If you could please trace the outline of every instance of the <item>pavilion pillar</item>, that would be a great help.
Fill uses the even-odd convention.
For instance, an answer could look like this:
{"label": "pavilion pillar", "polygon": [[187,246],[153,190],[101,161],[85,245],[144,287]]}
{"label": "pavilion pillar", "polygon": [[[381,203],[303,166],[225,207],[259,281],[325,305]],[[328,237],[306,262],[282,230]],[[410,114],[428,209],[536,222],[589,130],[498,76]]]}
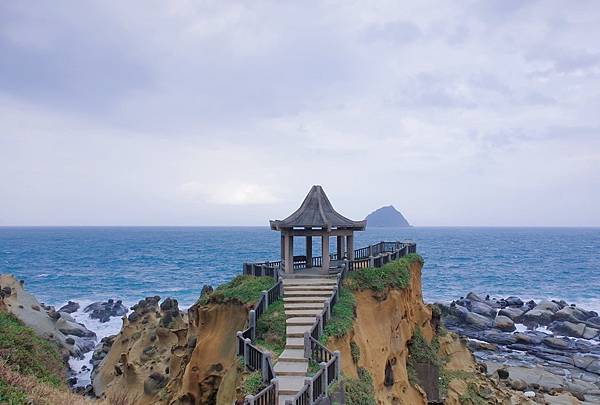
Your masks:
{"label": "pavilion pillar", "polygon": [[284,246],[285,244],[284,261],[285,273],[289,274],[293,273],[293,235],[290,233],[285,233],[285,239]]}
{"label": "pavilion pillar", "polygon": [[354,260],[354,247],[353,234],[346,236],[347,246],[347,253],[348,251],[347,258],[349,260]]}
{"label": "pavilion pillar", "polygon": [[330,261],[329,250],[329,232],[327,232],[322,235],[322,267],[327,273],[329,270]]}
{"label": "pavilion pillar", "polygon": [[337,256],[338,260],[342,260],[344,256],[345,250],[345,237],[340,235],[341,236],[337,236]]}
{"label": "pavilion pillar", "polygon": [[312,236],[306,236],[306,267],[308,268],[312,268]]}
{"label": "pavilion pillar", "polygon": [[285,236],[283,232],[281,232],[280,245],[280,256],[281,266],[284,267],[285,267],[285,243],[286,241]]}

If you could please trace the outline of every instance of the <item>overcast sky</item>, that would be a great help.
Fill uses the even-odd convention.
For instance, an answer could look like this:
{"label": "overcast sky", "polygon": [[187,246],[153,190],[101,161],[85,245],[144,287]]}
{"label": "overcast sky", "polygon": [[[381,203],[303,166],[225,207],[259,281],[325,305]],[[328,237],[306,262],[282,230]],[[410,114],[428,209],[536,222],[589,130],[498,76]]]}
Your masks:
{"label": "overcast sky", "polygon": [[519,225],[600,226],[600,3],[596,1],[431,1],[333,2],[135,1],[0,1],[0,225],[267,225],[267,219],[283,218],[296,209],[312,184],[322,184],[338,212],[357,220],[380,206],[393,204],[415,225]]}

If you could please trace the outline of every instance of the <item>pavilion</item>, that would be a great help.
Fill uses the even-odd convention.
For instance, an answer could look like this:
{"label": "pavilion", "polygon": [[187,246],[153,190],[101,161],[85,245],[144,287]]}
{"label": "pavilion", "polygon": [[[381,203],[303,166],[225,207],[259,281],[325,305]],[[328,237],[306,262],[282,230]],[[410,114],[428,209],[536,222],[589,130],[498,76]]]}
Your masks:
{"label": "pavilion", "polygon": [[[304,268],[301,262],[305,262],[306,268],[319,267],[324,271],[328,273],[331,263],[329,248],[329,239],[331,235],[337,237],[337,254],[333,256],[339,261],[345,259],[354,260],[354,242],[353,235],[354,231],[363,231],[366,227],[366,220],[360,221],[353,221],[336,212],[320,185],[314,185],[308,193],[299,209],[283,220],[270,220],[271,230],[281,231],[281,262],[286,274],[294,273],[294,261]],[[295,237],[306,237],[306,256],[297,256],[295,260],[293,246]],[[312,243],[312,237],[321,237],[322,255],[321,260],[313,260]]]}

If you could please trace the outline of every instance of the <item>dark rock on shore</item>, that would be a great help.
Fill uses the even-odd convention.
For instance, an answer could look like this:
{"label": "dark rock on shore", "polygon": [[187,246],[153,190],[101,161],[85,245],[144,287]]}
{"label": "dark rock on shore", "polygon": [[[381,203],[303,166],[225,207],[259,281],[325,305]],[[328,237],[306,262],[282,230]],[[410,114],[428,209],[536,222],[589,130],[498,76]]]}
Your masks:
{"label": "dark rock on shore", "polygon": [[111,316],[112,317],[118,316],[116,317],[124,316],[127,312],[127,308],[123,305],[121,300],[114,301],[113,299],[109,299],[108,301],[104,302],[95,302],[91,304],[84,308],[85,313],[91,312],[89,316],[93,319],[97,319],[101,322],[108,322]]}
{"label": "dark rock on shore", "polygon": [[440,305],[443,321],[447,329],[470,339],[469,346],[478,361],[483,362],[490,376],[505,377],[509,385],[515,389],[547,392],[568,391],[579,398],[595,403],[600,403],[600,319],[596,312],[583,309],[562,301],[543,300],[537,303],[533,301],[525,302],[517,296],[495,299],[488,296],[484,299],[472,292],[448,305]]}
{"label": "dark rock on shore", "polygon": [[76,312],[80,307],[81,306],[77,303],[72,301],[68,301],[68,303],[60,308],[58,311],[61,312],[69,313],[70,314]]}

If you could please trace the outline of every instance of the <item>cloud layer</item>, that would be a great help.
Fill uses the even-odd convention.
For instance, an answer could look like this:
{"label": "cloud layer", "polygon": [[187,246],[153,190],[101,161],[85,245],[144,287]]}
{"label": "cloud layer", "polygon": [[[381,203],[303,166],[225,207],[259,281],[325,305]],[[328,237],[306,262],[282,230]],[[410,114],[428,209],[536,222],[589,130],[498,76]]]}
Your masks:
{"label": "cloud layer", "polygon": [[111,2],[23,2],[0,3],[0,225],[94,224],[265,225],[267,219],[283,217],[296,208],[311,184],[322,184],[339,211],[357,219],[383,204],[395,204],[415,225],[600,225],[600,44],[600,6],[595,2],[413,2],[378,2],[366,7],[362,2]]}

